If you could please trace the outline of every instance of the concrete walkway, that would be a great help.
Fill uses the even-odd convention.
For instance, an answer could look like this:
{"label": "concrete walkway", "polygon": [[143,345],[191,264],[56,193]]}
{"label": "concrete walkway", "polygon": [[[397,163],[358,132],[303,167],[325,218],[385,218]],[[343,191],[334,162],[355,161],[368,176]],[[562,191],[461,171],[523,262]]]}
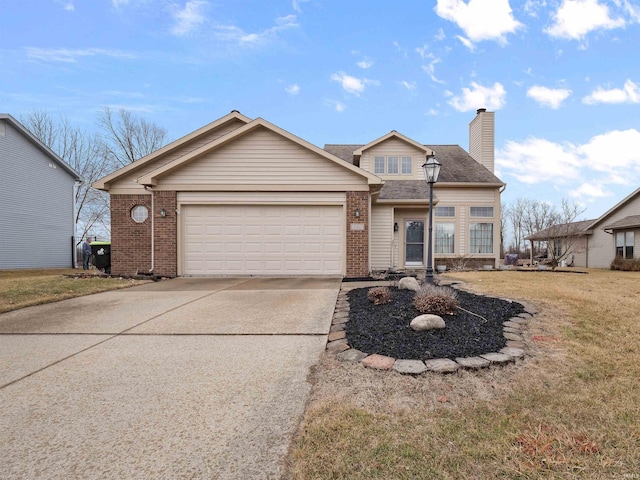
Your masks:
{"label": "concrete walkway", "polygon": [[279,478],[289,443],[303,412],[310,388],[306,375],[324,350],[341,279],[312,279],[182,278],[133,288],[87,296],[0,315],[0,451],[2,478],[133,479],[256,479]]}

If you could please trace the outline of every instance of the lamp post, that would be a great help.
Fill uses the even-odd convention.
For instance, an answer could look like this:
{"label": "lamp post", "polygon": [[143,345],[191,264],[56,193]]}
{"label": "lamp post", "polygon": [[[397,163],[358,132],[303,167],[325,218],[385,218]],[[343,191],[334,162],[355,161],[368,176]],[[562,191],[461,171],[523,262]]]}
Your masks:
{"label": "lamp post", "polygon": [[433,269],[432,246],[432,228],[433,206],[433,187],[437,180],[440,172],[441,164],[433,157],[429,157],[423,167],[426,181],[429,185],[429,213],[428,236],[428,246],[427,263],[425,279],[425,284],[433,284]]}

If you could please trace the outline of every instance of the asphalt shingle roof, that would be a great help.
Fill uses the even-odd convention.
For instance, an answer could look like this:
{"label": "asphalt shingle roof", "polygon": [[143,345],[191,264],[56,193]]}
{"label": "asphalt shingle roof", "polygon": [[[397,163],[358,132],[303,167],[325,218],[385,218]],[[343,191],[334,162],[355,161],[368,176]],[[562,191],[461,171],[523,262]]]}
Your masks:
{"label": "asphalt shingle roof", "polygon": [[585,235],[588,227],[596,220],[592,219],[591,220],[587,220],[555,225],[535,233],[529,236],[525,237],[525,240],[538,240],[543,241],[557,237],[563,237],[571,235]]}
{"label": "asphalt shingle roof", "polygon": [[628,216],[624,218],[613,223],[607,225],[602,228],[608,230],[610,229],[615,230],[627,228],[635,228],[640,227],[640,215],[631,215],[633,216]]}
{"label": "asphalt shingle roof", "polygon": [[[437,183],[479,183],[502,184],[503,182],[490,171],[474,159],[471,155],[458,145],[424,145],[434,151],[435,157],[442,165]],[[429,194],[428,184],[421,180],[386,180],[380,193],[379,200],[410,199],[429,199]],[[353,163],[353,152],[365,145],[351,144],[326,144],[324,150],[346,161]]]}

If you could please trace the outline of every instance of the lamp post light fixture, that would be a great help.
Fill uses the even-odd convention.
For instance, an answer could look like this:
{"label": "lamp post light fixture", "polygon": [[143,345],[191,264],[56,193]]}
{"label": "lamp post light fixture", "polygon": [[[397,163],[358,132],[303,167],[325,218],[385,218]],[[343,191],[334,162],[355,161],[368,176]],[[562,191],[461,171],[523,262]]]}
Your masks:
{"label": "lamp post light fixture", "polygon": [[426,182],[429,184],[429,212],[428,235],[428,241],[427,264],[425,278],[425,284],[433,284],[434,280],[433,275],[432,239],[432,228],[433,206],[433,186],[437,181],[441,167],[441,164],[432,156],[427,158],[426,163],[422,166],[424,170]]}

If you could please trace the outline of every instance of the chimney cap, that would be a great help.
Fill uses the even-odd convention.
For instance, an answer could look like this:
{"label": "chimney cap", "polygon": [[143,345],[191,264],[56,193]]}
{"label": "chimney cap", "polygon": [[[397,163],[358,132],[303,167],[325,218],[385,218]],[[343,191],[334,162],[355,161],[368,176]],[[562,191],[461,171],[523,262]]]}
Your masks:
{"label": "chimney cap", "polygon": [[477,114],[479,114],[483,112],[486,112],[487,109],[485,108],[481,108],[477,109]]}

